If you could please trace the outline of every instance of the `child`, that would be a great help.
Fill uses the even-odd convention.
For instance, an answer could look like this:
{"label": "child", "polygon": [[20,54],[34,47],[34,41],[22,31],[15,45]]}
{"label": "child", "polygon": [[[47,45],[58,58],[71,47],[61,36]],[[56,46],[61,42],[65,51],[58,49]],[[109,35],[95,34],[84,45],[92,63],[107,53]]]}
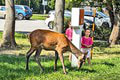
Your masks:
{"label": "child", "polygon": [[68,25],[68,27],[65,32],[66,35],[71,42],[72,40],[72,34],[73,30],[71,26],[71,22],[69,20]]}
{"label": "child", "polygon": [[85,31],[85,37],[84,35],[81,39],[81,50],[83,53],[87,53],[86,57],[88,61],[88,64],[91,64],[90,57],[91,49],[93,42],[91,37],[90,36],[90,31],[91,30],[87,29]]}
{"label": "child", "polygon": [[[69,20],[68,24],[68,27],[65,32],[66,35],[69,40],[72,41],[72,34],[73,30],[71,26],[71,22]],[[70,62],[72,58],[72,54],[69,54],[69,60]]]}

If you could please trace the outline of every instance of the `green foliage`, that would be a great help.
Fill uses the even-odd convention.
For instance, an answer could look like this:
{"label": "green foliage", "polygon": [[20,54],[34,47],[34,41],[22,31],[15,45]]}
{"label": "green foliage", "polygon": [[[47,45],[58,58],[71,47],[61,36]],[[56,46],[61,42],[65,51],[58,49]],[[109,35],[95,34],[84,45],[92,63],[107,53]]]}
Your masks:
{"label": "green foliage", "polygon": [[[65,0],[65,9],[70,10],[71,10],[72,7],[79,7],[80,5],[80,3],[84,0]],[[48,5],[51,9],[55,9],[55,0],[50,0],[49,2],[48,0]]]}
{"label": "green foliage", "polygon": [[65,33],[65,32],[68,27],[68,22],[72,19],[69,17],[65,17],[64,19],[64,23],[63,32],[61,33]]}
{"label": "green foliage", "polygon": [[5,5],[5,0],[0,0],[0,5]]}
{"label": "green foliage", "polygon": [[[29,8],[33,8],[33,12],[35,12],[39,13],[43,11],[43,9],[42,0],[14,0],[15,4],[20,5],[27,5],[31,7]],[[72,7],[80,7],[80,3],[84,0],[65,0],[65,9],[70,10],[71,10]],[[49,10],[49,8],[53,10],[55,9],[55,0],[48,0],[48,5],[46,6],[46,10],[50,11]],[[4,4],[5,1],[4,0],[0,0],[0,5],[4,5],[5,3]],[[30,2],[29,3],[29,1],[30,1]]]}
{"label": "green foliage", "polygon": [[40,12],[40,0],[31,0],[30,7],[34,9],[32,10],[35,12]]}
{"label": "green foliage", "polygon": [[[14,0],[15,4],[20,5],[27,5],[31,7],[32,9],[33,7],[33,12],[42,13],[43,9],[42,0]],[[85,1],[84,2],[86,1],[84,0],[65,0],[65,9],[70,10],[71,10],[72,7],[80,7],[81,2]],[[49,8],[53,10],[55,9],[55,0],[48,0],[48,5],[46,7],[47,13],[49,10]],[[114,0],[110,1],[112,0],[107,0],[107,1],[111,6],[113,1],[114,4],[118,4],[119,3],[120,5],[120,1],[118,0]],[[5,0],[0,0],[0,5],[5,5]],[[95,1],[101,2],[101,0],[97,0]],[[93,1],[95,0],[93,0],[91,4],[92,5],[93,5]],[[29,3],[29,1],[30,1],[30,2]],[[102,6],[103,6],[103,5],[102,4]]]}
{"label": "green foliage", "polygon": [[48,6],[53,10],[55,9],[55,0],[49,0],[48,2]]}
{"label": "green foliage", "polygon": [[65,7],[65,9],[70,10],[73,8],[71,7],[80,7],[80,5],[82,1],[83,0],[66,0]]}
{"label": "green foliage", "polygon": [[100,40],[104,40],[108,41],[109,39],[110,34],[111,32],[111,28],[103,26],[99,26],[101,27],[96,27],[95,30],[94,35],[95,39]]}

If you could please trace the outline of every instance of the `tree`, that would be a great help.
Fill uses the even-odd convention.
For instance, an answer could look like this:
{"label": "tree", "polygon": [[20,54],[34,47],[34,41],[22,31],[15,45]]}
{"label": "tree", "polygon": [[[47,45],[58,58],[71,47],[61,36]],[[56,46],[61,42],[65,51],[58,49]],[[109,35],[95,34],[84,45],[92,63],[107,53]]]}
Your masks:
{"label": "tree", "polygon": [[7,9],[6,12],[6,18],[4,27],[3,38],[2,42],[1,47],[9,47],[7,48],[15,47],[16,46],[15,37],[14,38],[15,32],[15,11],[14,4],[14,0],[5,0],[6,8]]}
{"label": "tree", "polygon": [[120,36],[120,13],[119,15],[120,11],[120,1],[118,0],[108,0],[106,1],[107,5],[107,8],[109,12],[110,17],[113,28],[109,39],[110,45],[110,46],[115,45],[117,41]]}
{"label": "tree", "polygon": [[61,33],[62,33],[63,28],[64,24],[64,12],[65,0],[56,0],[55,7],[55,14],[54,27],[55,25],[54,30]]}

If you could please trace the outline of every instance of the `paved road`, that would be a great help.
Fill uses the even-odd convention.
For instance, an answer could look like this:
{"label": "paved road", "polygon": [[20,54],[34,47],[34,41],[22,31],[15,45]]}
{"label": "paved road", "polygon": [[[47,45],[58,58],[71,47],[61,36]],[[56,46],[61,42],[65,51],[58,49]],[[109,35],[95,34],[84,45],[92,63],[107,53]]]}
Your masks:
{"label": "paved road", "polygon": [[[44,20],[16,20],[15,29],[15,31],[26,32],[30,32],[36,29],[48,29],[47,25],[45,24]],[[3,31],[5,22],[5,19],[0,19],[0,31]]]}

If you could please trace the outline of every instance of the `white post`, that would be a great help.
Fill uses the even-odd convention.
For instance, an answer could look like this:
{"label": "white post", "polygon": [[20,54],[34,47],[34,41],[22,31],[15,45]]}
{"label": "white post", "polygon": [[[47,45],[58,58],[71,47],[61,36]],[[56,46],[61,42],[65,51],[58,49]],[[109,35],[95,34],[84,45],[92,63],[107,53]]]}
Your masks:
{"label": "white post", "polygon": [[[84,22],[84,12],[83,14],[84,11],[82,8],[83,11],[79,11],[82,9],[79,8],[72,8],[72,13],[71,24],[73,27],[73,33],[72,42],[79,50],[81,46],[81,39],[83,27],[82,23],[83,25]],[[73,67],[77,67],[78,65],[78,60],[72,53],[72,59],[71,66]],[[82,15],[81,16],[81,14],[82,14]]]}
{"label": "white post", "polygon": [[[73,35],[72,42],[79,50],[81,46],[81,41],[80,40],[82,35],[83,25],[78,26],[81,28],[73,28]],[[72,54],[72,59],[71,66],[74,67],[78,66],[78,61],[76,57],[74,57],[76,56]]]}
{"label": "white post", "polygon": [[44,15],[46,13],[45,6],[46,5],[43,5],[44,11]]}
{"label": "white post", "polygon": [[44,8],[44,15],[46,12],[45,7],[47,4],[47,0],[42,0],[43,10]]}

